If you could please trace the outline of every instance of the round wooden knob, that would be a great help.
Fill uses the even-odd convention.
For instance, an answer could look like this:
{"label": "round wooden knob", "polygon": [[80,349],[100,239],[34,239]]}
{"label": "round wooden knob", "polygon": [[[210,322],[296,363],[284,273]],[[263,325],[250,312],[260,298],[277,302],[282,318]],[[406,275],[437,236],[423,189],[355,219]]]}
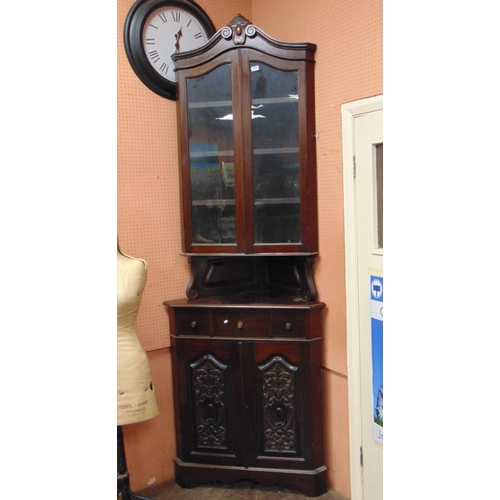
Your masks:
{"label": "round wooden knob", "polygon": [[237,324],[237,328],[240,329],[244,328],[243,327],[243,322],[239,321]]}
{"label": "round wooden knob", "polygon": [[192,321],[191,324],[191,328],[194,328],[192,329],[196,328],[197,324],[197,323],[196,321]]}
{"label": "round wooden knob", "polygon": [[292,328],[292,324],[289,322],[288,321],[285,325],[285,327],[288,331],[289,330]]}

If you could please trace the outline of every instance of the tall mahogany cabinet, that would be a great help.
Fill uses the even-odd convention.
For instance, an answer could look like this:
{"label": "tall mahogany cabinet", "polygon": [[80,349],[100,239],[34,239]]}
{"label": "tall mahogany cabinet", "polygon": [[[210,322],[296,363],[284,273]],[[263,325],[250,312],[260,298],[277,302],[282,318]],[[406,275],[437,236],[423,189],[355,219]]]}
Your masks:
{"label": "tall mahogany cabinet", "polygon": [[172,350],[177,449],[176,481],[187,488],[206,482],[229,482],[245,479],[269,485],[277,484],[303,491],[307,496],[318,496],[326,491],[323,440],[323,399],[321,367],[323,302],[317,301],[313,273],[314,260],[318,250],[316,160],[314,120],[314,44],[281,42],[273,39],[239,15],[199,49],[174,55],[178,80],[178,110],[181,194],[183,219],[183,254],[189,257],[193,274],[187,288],[187,298],[165,301],[169,315]]}

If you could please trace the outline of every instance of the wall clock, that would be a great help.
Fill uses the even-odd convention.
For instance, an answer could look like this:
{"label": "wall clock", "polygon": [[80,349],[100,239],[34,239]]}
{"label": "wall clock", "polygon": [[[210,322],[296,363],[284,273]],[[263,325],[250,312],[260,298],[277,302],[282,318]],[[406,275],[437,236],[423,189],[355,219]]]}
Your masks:
{"label": "wall clock", "polygon": [[138,0],[131,8],[126,19],[124,29],[124,40],[125,50],[129,61],[135,73],[148,88],[163,97],[173,100],[177,99],[175,66],[171,58],[171,54],[192,50],[204,45],[215,32],[215,27],[206,12],[194,2],[189,0]]}

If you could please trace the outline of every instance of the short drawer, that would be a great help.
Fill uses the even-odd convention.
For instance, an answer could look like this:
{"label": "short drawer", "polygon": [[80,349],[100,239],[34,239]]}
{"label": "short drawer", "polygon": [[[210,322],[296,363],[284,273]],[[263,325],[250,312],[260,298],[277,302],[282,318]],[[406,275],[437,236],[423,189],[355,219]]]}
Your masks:
{"label": "short drawer", "polygon": [[175,313],[176,335],[202,335],[211,336],[211,329],[210,312],[205,310],[193,309],[177,309]]}
{"label": "short drawer", "polygon": [[272,312],[272,319],[273,337],[301,338],[305,338],[306,328],[306,312],[296,311],[277,310]]}
{"label": "short drawer", "polygon": [[267,338],[271,336],[271,315],[269,310],[260,310],[252,311],[247,309],[243,310],[237,310],[225,309],[223,310],[213,311],[213,328],[214,336],[233,337],[263,337]]}

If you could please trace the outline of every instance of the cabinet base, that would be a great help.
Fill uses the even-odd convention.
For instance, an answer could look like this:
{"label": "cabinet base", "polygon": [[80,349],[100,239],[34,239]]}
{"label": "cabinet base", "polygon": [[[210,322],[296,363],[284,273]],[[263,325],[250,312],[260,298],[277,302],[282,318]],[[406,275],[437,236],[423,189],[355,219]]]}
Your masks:
{"label": "cabinet base", "polygon": [[249,480],[265,486],[280,486],[300,491],[309,497],[316,497],[327,492],[326,477],[326,466],[313,470],[279,469],[215,465],[201,464],[183,462],[176,457],[175,462],[175,477],[177,484],[184,488],[192,488],[202,484],[219,482],[223,484],[227,484],[242,480]]}

